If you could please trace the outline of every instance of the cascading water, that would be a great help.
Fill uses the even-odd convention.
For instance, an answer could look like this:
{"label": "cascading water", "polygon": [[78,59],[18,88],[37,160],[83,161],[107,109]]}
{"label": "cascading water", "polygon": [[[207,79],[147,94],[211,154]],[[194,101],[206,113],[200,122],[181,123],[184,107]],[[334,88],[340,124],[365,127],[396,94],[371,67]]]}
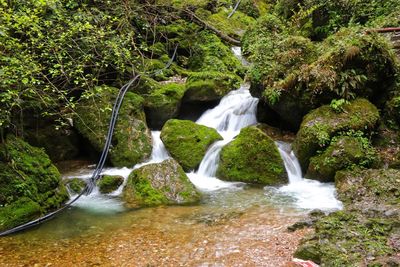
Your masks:
{"label": "cascading water", "polygon": [[220,152],[223,146],[232,141],[242,128],[257,123],[256,116],[256,111],[258,99],[252,97],[249,91],[249,84],[242,85],[238,90],[232,91],[221,100],[218,106],[205,112],[198,120],[197,123],[216,129],[224,139],[215,143],[210,147],[202,161],[197,172],[189,173],[188,175],[193,184],[200,189],[207,191],[217,190],[223,188],[229,188],[236,187],[242,183],[225,182],[218,179],[215,176],[218,166]]}
{"label": "cascading water", "polygon": [[334,185],[329,183],[322,183],[318,181],[306,179],[302,177],[302,171],[300,165],[289,144],[281,142],[277,142],[278,149],[283,160],[288,174],[289,184],[278,189],[279,194],[280,193],[289,195],[295,198],[295,203],[297,207],[305,209],[312,209],[331,210],[342,209],[342,203],[336,199],[335,194],[336,191]]}
{"label": "cascading water", "polygon": [[[107,195],[102,195],[96,187],[91,195],[84,195],[73,205],[83,208],[87,209],[94,212],[105,213],[122,211],[124,209],[122,203],[118,200],[114,198],[120,195],[129,175],[132,170],[136,169],[148,164],[161,162],[170,157],[163,143],[160,138],[160,131],[151,131],[152,139],[152,152],[151,156],[149,160],[145,162],[137,164],[132,168],[105,168],[101,175],[118,175],[124,177],[124,183],[115,191]],[[88,172],[77,176],[67,177],[72,178],[89,179],[91,176],[91,171]]]}
{"label": "cascading water", "polygon": [[[235,138],[243,128],[257,123],[256,114],[258,99],[251,96],[249,89],[249,84],[244,84],[239,89],[232,91],[221,99],[220,103],[214,108],[206,111],[197,121],[198,124],[204,125],[216,129],[224,139],[211,145],[204,157],[197,171],[187,174],[194,185],[199,189],[203,191],[213,191],[225,188],[242,188],[244,184],[237,182],[225,182],[215,177],[218,166],[221,149]],[[341,208],[341,203],[335,197],[335,189],[333,184],[329,184],[303,178],[301,169],[297,159],[291,149],[290,145],[282,142],[277,142],[278,148],[285,165],[289,178],[289,184],[285,186],[278,188],[273,187],[274,194],[288,196],[293,198],[297,207],[307,209],[315,209],[332,210]],[[148,164],[161,162],[170,157],[160,138],[160,131],[152,131],[153,148],[150,160],[136,165],[132,168],[125,168],[119,169],[113,168],[105,169],[103,174],[114,175],[122,175],[125,179],[124,184],[116,191],[106,196],[102,195],[96,189],[91,195],[82,197],[75,205],[97,211],[118,211],[123,209],[122,204],[114,197],[121,194],[129,173],[133,170]],[[231,49],[237,57],[242,60],[240,47],[235,47]],[[87,174],[78,176],[78,178],[90,178],[89,171]],[[270,191],[271,187],[266,187],[266,192]]]}

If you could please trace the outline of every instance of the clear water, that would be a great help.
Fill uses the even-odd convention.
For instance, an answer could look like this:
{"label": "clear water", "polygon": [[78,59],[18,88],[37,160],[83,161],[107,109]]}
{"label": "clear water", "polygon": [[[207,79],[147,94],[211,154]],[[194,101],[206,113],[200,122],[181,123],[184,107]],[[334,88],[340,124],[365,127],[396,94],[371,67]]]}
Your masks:
{"label": "clear water", "polygon": [[[305,216],[305,213],[311,209],[333,210],[341,208],[341,204],[335,197],[335,189],[333,185],[304,179],[298,162],[288,143],[276,142],[289,176],[289,184],[285,186],[259,188],[240,183],[222,181],[215,177],[219,162],[219,154],[223,146],[232,141],[242,128],[257,123],[256,116],[257,99],[252,97],[249,92],[249,86],[245,84],[240,88],[231,92],[221,100],[218,106],[205,112],[196,122],[216,129],[224,139],[213,144],[208,150],[197,171],[188,174],[191,181],[204,194],[201,203],[193,206],[173,206],[126,210],[119,197],[123,187],[108,195],[102,195],[96,190],[90,196],[84,196],[68,210],[56,218],[32,230],[13,236],[0,239],[0,266],[25,265],[29,266],[50,264],[57,265],[80,265],[135,266],[259,266],[267,262],[280,267],[281,260],[290,258],[297,240],[301,238],[286,232],[286,226]],[[147,161],[128,168],[109,168],[104,170],[103,174],[120,175],[126,179],[132,170],[147,164],[160,162],[170,157],[160,138],[160,131],[152,131],[153,147],[151,158]],[[91,168],[84,168],[68,174],[67,178],[90,178]],[[240,57],[240,49],[234,48],[233,52]],[[295,242],[291,245],[288,240]]]}

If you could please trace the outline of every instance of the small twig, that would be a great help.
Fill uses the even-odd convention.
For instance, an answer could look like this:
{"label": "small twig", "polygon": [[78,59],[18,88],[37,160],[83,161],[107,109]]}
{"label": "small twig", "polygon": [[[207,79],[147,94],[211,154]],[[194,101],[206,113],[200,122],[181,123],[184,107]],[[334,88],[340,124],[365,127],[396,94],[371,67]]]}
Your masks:
{"label": "small twig", "polygon": [[237,7],[238,8],[241,1],[242,0],[238,0],[234,8],[228,16],[227,18],[230,19],[235,12],[237,11]]}

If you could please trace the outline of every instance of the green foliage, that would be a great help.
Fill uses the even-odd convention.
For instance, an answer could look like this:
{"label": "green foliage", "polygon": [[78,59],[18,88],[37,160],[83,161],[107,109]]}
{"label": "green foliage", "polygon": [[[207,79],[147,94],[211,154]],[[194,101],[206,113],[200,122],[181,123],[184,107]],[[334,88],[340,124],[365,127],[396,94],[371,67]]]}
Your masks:
{"label": "green foliage", "polygon": [[315,156],[310,159],[310,163],[307,172],[307,177],[323,181],[333,181],[337,171],[345,169],[353,169],[357,167],[371,167],[377,160],[377,153],[371,145],[369,139],[364,137],[364,133],[360,131],[355,132],[350,130],[346,135],[335,136],[331,141],[329,146],[325,151],[321,151],[320,154]]}
{"label": "green foliage", "polygon": [[287,176],[284,165],[278,150],[274,141],[260,129],[254,126],[250,126],[241,130],[240,134],[230,143],[222,148],[220,159],[220,163],[217,172],[217,176],[223,180],[244,182],[267,185],[277,185],[287,182]]}
{"label": "green foliage", "polygon": [[294,150],[303,168],[307,169],[310,158],[315,155],[317,151],[326,147],[334,136],[350,130],[366,132],[371,131],[375,126],[380,117],[378,109],[368,101],[364,99],[357,99],[343,106],[343,112],[338,113],[328,105],[325,105],[312,111],[304,117],[304,118],[293,145]]}
{"label": "green foliage", "polygon": [[330,107],[337,113],[342,113],[344,110],[344,106],[350,103],[345,99],[333,99],[330,104]]}

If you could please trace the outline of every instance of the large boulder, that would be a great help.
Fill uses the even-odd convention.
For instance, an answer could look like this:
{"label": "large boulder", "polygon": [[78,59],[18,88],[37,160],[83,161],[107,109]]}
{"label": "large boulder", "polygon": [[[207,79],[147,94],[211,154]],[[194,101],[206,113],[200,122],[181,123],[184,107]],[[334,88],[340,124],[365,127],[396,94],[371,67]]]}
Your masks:
{"label": "large boulder", "polygon": [[186,87],[186,91],[183,100],[185,102],[210,102],[219,100],[229,92],[238,88],[239,88],[241,80],[237,75],[232,74],[213,71],[207,71],[205,72],[198,72],[190,74],[187,80]]}
{"label": "large boulder", "polygon": [[[381,36],[372,34],[363,34],[364,30],[356,27],[345,28],[321,42],[316,42],[304,37],[304,32],[296,32],[283,20],[271,15],[266,15],[259,19],[255,25],[249,28],[243,39],[244,53],[248,55],[252,65],[248,74],[252,85],[251,93],[260,98],[261,108],[267,107],[266,111],[272,109],[277,115],[284,127],[293,130],[297,130],[301,123],[301,118],[311,110],[330,103],[333,99],[344,99],[349,100],[359,97],[365,98],[381,109],[396,87],[396,78],[398,71],[397,60],[388,43],[387,39]],[[271,117],[265,117],[263,122],[270,123]],[[276,116],[271,118],[275,120]]]}
{"label": "large boulder", "polygon": [[260,129],[255,126],[251,126],[241,130],[240,134],[231,142],[222,149],[220,157],[220,163],[217,172],[217,177],[230,181],[237,181],[260,184],[267,185],[279,185],[287,182],[288,178],[283,161],[280,155],[277,147],[274,141]]}
{"label": "large boulder", "polygon": [[322,149],[330,143],[332,137],[337,133],[350,130],[357,131],[370,131],[375,127],[379,117],[379,112],[377,108],[366,99],[357,99],[343,105],[338,110],[329,105],[325,105],[312,111],[304,117],[303,121],[293,144],[294,151],[299,160],[303,170],[307,170],[310,158],[315,155],[317,151]]}
{"label": "large boulder", "polygon": [[165,123],[167,121],[178,116],[178,114],[182,99],[186,89],[184,84],[173,83],[169,83],[160,86],[157,90],[155,90],[145,97],[145,104],[144,104],[147,120],[150,127],[160,129]]}
{"label": "large boulder", "polygon": [[10,136],[0,147],[0,231],[2,231],[30,221],[58,208],[69,199],[68,193],[61,180],[60,174],[57,169],[52,163],[47,154],[41,149],[31,146],[20,139]]}
{"label": "large boulder", "polygon": [[322,153],[311,158],[309,166],[306,175],[307,178],[319,180],[325,182],[333,182],[337,171],[345,169],[351,169],[356,166],[365,167],[370,167],[376,160],[377,153],[375,151],[371,146],[368,139],[363,137],[340,136],[332,139],[332,141],[328,148]]}
{"label": "large boulder", "polygon": [[57,162],[65,160],[70,160],[75,158],[79,155],[80,151],[79,146],[79,137],[75,131],[70,127],[62,127],[59,129],[53,124],[46,125],[40,126],[40,128],[25,130],[25,139],[31,144],[37,147],[43,147],[49,156],[52,161]]}
{"label": "large boulder", "polygon": [[167,122],[162,129],[161,134],[161,138],[165,146],[173,158],[177,160],[182,167],[186,171],[194,170],[200,163],[210,146],[215,142],[223,139],[215,129],[200,125],[188,120],[180,120],[172,119]]}
{"label": "large boulder", "polygon": [[128,207],[154,206],[158,205],[181,204],[188,204],[198,202],[200,199],[200,195],[192,184],[182,168],[174,159],[169,159],[159,163],[146,165],[140,168],[135,170],[129,175],[127,183],[124,188],[123,193],[123,199],[126,203]]}
{"label": "large boulder", "polygon": [[[152,148],[151,135],[149,129],[147,128],[145,115],[143,111],[143,98],[131,92],[127,92],[120,110],[119,115],[113,136],[112,145],[110,149],[110,160],[113,165],[119,167],[128,166],[132,166],[142,161],[150,156]],[[97,152],[101,152],[103,148],[108,129],[113,103],[118,93],[117,88],[103,86],[101,87],[96,87],[91,96],[79,103],[76,109],[77,115],[75,121],[75,126],[78,130],[80,134],[86,138]]]}

